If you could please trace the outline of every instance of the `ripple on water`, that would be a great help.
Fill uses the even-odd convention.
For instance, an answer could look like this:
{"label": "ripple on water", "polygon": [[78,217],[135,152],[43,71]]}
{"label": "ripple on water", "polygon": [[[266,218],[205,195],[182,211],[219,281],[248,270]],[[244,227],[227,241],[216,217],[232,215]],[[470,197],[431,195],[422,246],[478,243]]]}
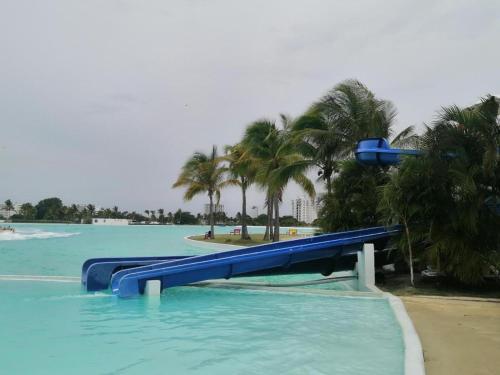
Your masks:
{"label": "ripple on water", "polygon": [[[402,374],[403,358],[400,332],[386,300],[269,293],[265,292],[184,287],[169,290],[159,298],[119,299],[104,293],[77,299],[77,287],[72,284],[58,284],[47,289],[34,284],[28,287],[26,283],[0,282],[0,293],[9,284],[8,302],[0,305],[2,333],[11,341],[0,342],[0,351],[7,359],[3,366],[10,373],[30,373],[34,365],[47,371],[41,373],[110,373],[131,374],[163,372],[189,374],[272,374],[277,373],[298,374],[325,373],[354,374]],[[15,298],[21,294],[27,298]]]}
{"label": "ripple on water", "polygon": [[[169,289],[159,298],[118,299],[107,293],[89,294],[82,292],[78,283],[61,283],[5,280],[0,282],[0,352],[1,372],[12,374],[201,374],[370,374],[403,375],[403,346],[399,327],[386,300],[319,296],[312,294],[300,294],[184,287]],[[196,254],[197,250],[183,243],[183,236],[204,232],[204,227],[182,227],[98,228],[94,226],[58,225],[41,225],[34,228],[47,233],[63,233],[61,237],[27,241],[0,241],[0,274],[51,275],[78,276],[84,259],[100,256],[169,255]],[[18,225],[20,232],[34,226]]]}

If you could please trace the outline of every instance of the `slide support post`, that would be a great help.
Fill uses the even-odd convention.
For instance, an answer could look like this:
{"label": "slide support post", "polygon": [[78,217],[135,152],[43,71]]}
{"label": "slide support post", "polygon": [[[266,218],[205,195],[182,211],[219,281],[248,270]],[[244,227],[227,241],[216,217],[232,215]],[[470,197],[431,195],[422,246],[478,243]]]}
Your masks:
{"label": "slide support post", "polygon": [[147,280],[145,286],[144,295],[151,296],[160,296],[161,292],[161,281],[159,280]]}
{"label": "slide support post", "polygon": [[358,290],[363,291],[372,291],[375,284],[375,273],[374,250],[374,245],[370,243],[365,243],[363,246],[363,250],[357,252],[357,256],[358,262],[357,261],[358,283]]}

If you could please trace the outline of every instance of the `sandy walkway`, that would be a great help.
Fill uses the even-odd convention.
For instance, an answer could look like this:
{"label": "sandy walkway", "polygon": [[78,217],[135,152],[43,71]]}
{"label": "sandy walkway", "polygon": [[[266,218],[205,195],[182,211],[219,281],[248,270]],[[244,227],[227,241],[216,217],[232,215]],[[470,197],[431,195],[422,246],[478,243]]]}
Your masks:
{"label": "sandy walkway", "polygon": [[500,375],[500,300],[493,302],[487,302],[483,300],[463,300],[434,297],[401,297],[404,302],[423,344],[426,371],[427,375]]}

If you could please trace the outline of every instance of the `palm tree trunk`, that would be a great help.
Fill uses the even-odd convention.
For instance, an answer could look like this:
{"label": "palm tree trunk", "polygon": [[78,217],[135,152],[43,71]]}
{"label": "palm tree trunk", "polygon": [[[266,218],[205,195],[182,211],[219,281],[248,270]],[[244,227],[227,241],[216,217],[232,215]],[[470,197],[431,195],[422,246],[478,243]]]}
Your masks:
{"label": "palm tree trunk", "polygon": [[271,193],[269,200],[269,206],[270,204],[269,211],[268,223],[269,227],[269,240],[272,240],[274,237],[274,224],[273,220],[274,202],[273,196]]}
{"label": "palm tree trunk", "polygon": [[[263,239],[265,241],[269,240],[269,219],[267,223],[266,222],[266,226],[265,233]],[[267,214],[269,217],[269,206],[267,209]]]}
{"label": "palm tree trunk", "polygon": [[267,241],[271,239],[273,235],[272,232],[272,201],[271,194],[268,193],[266,197],[267,211],[267,221],[265,233],[263,239],[265,241]]}
{"label": "palm tree trunk", "polygon": [[213,193],[209,193],[210,204],[209,211],[209,218],[211,230],[211,233],[210,238],[213,239],[215,238],[214,227],[214,222],[213,203]]}
{"label": "palm tree trunk", "polygon": [[279,211],[279,198],[277,194],[274,198],[274,209],[275,213],[274,224],[274,231],[273,242],[278,242],[280,239],[280,230]]}
{"label": "palm tree trunk", "polygon": [[241,227],[242,225],[241,232],[241,239],[243,240],[247,240],[251,239],[248,233],[247,225],[246,220],[246,214],[247,216],[246,209],[247,204],[246,199],[246,186],[243,182],[241,186],[242,192],[242,206]]}
{"label": "palm tree trunk", "polygon": [[414,280],[413,261],[412,248],[411,243],[409,229],[407,223],[406,218],[403,218],[403,219],[407,241],[409,253],[409,257],[410,277],[410,281],[412,286],[414,286]]}
{"label": "palm tree trunk", "polygon": [[332,189],[331,176],[326,176],[327,192],[328,196],[330,196],[332,192]]}

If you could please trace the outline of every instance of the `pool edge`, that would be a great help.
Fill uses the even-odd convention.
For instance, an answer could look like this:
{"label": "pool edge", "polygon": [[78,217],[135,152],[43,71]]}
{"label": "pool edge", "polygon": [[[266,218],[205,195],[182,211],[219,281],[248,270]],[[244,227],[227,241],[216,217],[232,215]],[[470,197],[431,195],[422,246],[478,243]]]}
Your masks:
{"label": "pool edge", "polygon": [[369,286],[369,289],[375,292],[381,293],[386,297],[399,324],[402,332],[405,352],[404,357],[404,361],[405,375],[425,375],[425,369],[423,351],[422,345],[420,339],[413,323],[401,299],[398,297],[388,292],[384,292],[375,286]]}
{"label": "pool edge", "polygon": [[190,238],[192,235],[184,237],[184,241],[189,244],[198,248],[206,249],[221,250],[228,250],[245,248],[246,246],[231,245],[227,244],[213,243],[209,243],[198,240],[195,240]]}

